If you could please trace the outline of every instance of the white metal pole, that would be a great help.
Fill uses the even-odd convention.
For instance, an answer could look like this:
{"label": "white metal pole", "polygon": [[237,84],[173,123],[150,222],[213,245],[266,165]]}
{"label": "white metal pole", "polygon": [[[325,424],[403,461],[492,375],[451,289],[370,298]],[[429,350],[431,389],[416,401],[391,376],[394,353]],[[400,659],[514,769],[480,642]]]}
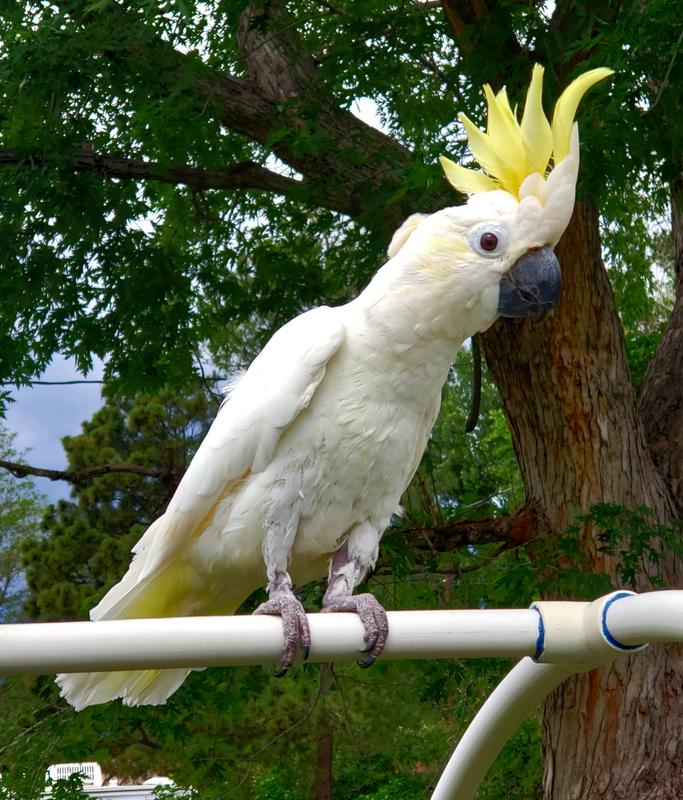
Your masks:
{"label": "white metal pole", "polygon": [[535,707],[552,691],[575,671],[571,666],[554,664],[538,664],[530,658],[524,658],[507,675],[490,695],[462,737],[450,759],[432,795],[432,800],[472,800],[489,768],[504,745],[528,714]]}
{"label": "white metal pole", "polygon": [[[258,664],[276,664],[283,647],[282,623],[278,617],[240,615],[231,617],[198,617],[0,625],[0,674],[105,671],[132,669]],[[539,629],[539,612],[526,610],[457,610],[389,612],[389,636],[382,659],[488,657],[522,657],[536,652]],[[309,616],[312,643],[309,660],[313,662],[356,660],[363,645],[363,629],[357,614],[314,614]]]}

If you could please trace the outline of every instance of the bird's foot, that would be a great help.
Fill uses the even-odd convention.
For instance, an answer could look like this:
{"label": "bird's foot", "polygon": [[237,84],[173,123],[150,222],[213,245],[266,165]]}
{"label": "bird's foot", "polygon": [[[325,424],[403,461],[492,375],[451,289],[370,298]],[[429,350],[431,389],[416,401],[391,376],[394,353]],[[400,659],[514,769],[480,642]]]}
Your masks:
{"label": "bird's foot", "polygon": [[268,600],[257,607],[253,613],[257,615],[279,615],[282,619],[285,645],[276,670],[273,673],[275,677],[283,677],[292,665],[298,649],[303,650],[303,659],[307,660],[310,649],[310,631],[306,614],[303,607],[290,588],[282,588],[270,593]]}
{"label": "bird's foot", "polygon": [[364,659],[358,661],[359,666],[366,668],[371,666],[384,649],[389,631],[387,615],[383,607],[372,594],[368,593],[330,599],[321,611],[329,613],[338,612],[353,612],[358,614],[364,627],[364,635],[365,647],[361,652],[368,654]]}

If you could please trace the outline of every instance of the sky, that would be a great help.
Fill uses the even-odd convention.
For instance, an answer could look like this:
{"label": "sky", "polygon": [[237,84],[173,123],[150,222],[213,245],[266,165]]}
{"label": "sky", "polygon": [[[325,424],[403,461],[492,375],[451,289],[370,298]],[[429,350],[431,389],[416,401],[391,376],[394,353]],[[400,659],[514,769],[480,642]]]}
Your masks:
{"label": "sky", "polygon": [[[33,385],[12,391],[14,402],[9,404],[4,424],[12,432],[16,433],[15,448],[19,451],[28,451],[23,459],[26,463],[43,468],[62,469],[67,466],[65,454],[60,441],[63,436],[79,434],[81,423],[89,418],[102,404],[99,384],[77,384],[51,386]],[[49,381],[61,381],[84,379],[77,372],[73,362],[56,355],[51,364],[39,379]],[[37,478],[34,483],[51,503],[69,496],[70,486],[66,482]],[[86,378],[92,380],[102,378],[102,363],[97,363],[94,369]]]}

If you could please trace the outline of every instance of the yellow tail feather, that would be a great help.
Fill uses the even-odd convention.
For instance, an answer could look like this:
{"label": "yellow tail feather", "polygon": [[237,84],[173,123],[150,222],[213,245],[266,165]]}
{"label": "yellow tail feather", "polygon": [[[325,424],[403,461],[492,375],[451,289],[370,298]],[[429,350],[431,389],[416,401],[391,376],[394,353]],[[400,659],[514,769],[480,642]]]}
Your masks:
{"label": "yellow tail feather", "polygon": [[[120,698],[125,705],[159,705],[164,703],[181,685],[192,670],[188,667],[179,669],[59,674],[55,679],[61,690],[61,694],[76,710]],[[114,587],[91,613],[92,620],[126,619],[182,616],[188,601],[189,577],[187,566],[177,560],[160,572],[138,582],[135,562],[119,584]],[[249,593],[230,599],[221,598],[220,608],[205,604],[204,613],[232,614]]]}

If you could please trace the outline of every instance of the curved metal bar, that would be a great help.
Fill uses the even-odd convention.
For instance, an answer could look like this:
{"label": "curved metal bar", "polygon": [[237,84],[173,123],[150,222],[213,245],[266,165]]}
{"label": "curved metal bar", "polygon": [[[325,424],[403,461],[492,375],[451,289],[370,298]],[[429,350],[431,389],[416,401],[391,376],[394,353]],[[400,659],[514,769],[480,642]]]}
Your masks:
{"label": "curved metal bar", "polygon": [[580,603],[544,601],[533,605],[540,615],[538,646],[533,658],[525,658],[512,669],[485,702],[458,744],[432,795],[432,800],[471,800],[488,770],[505,743],[532,709],[569,676],[612,661],[621,655],[631,654],[656,641],[683,641],[683,590],[668,590],[638,595],[624,591],[615,592],[591,603]]}
{"label": "curved metal bar", "polygon": [[504,745],[528,714],[535,707],[562,682],[577,670],[567,664],[540,664],[527,657],[518,663],[506,676],[487,699],[461,739],[450,759],[432,795],[432,800],[471,800],[491,765]]}

